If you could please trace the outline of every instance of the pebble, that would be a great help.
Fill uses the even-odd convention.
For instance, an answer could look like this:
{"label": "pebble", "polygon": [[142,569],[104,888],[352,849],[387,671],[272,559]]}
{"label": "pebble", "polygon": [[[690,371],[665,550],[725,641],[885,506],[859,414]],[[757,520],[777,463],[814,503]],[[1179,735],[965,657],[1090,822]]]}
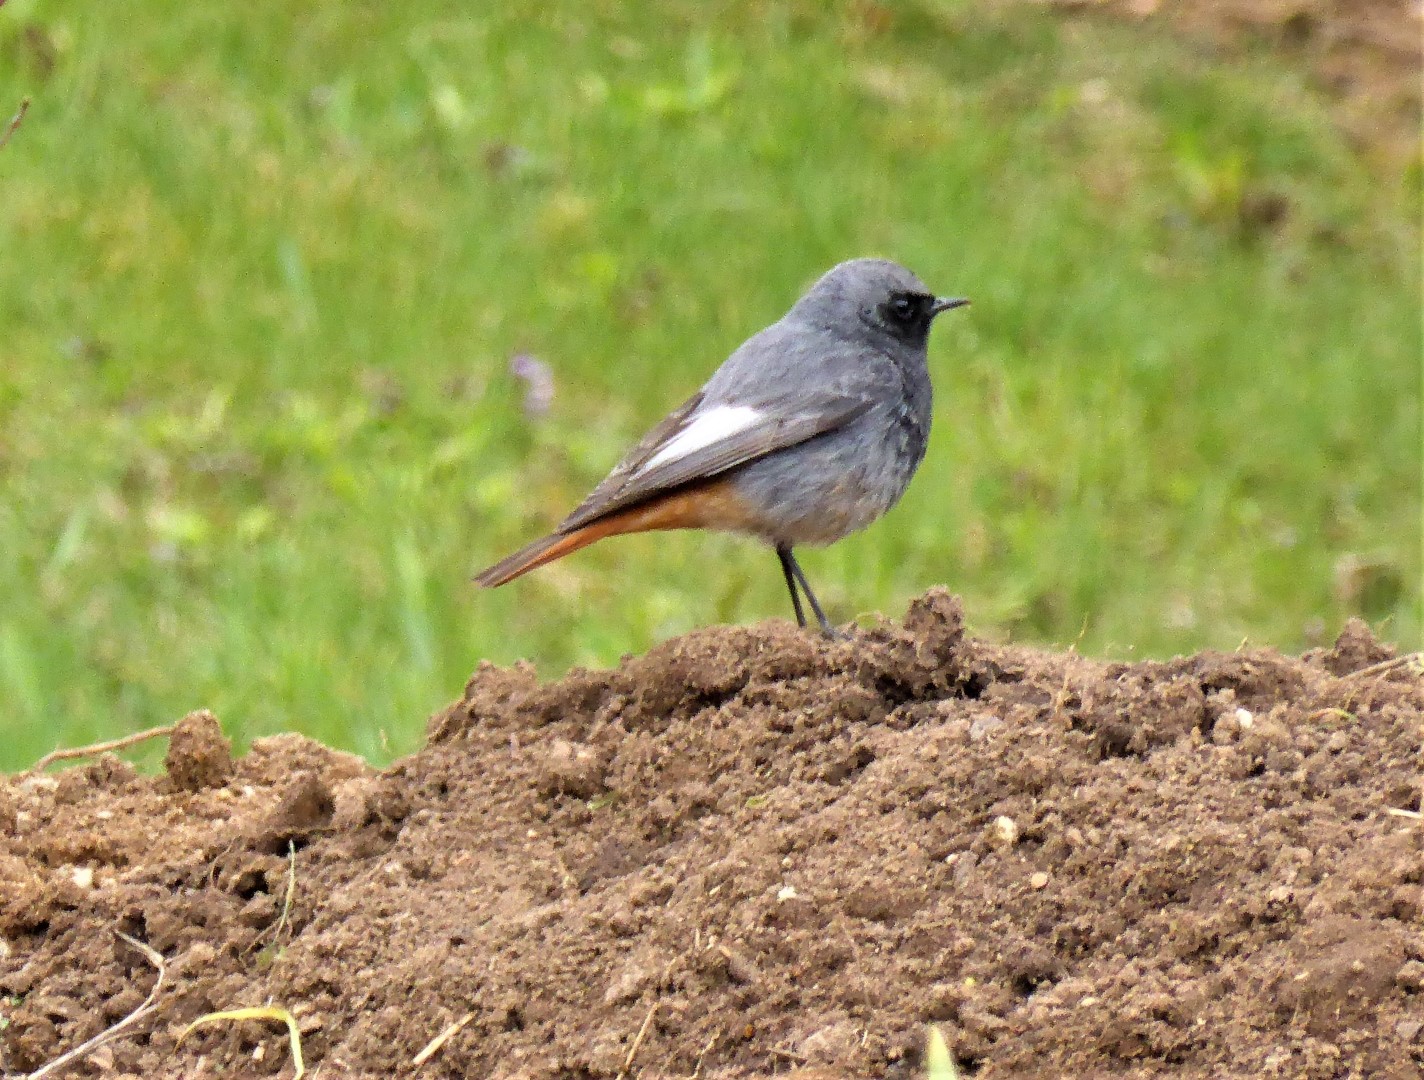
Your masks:
{"label": "pebble", "polygon": [[1004,727],[1004,721],[996,716],[979,716],[970,723],[969,737],[972,742],[979,742],[996,731]]}
{"label": "pebble", "polygon": [[1013,819],[1006,815],[999,815],[994,821],[991,828],[994,839],[1006,846],[1011,846],[1016,842],[1019,836],[1019,828]]}

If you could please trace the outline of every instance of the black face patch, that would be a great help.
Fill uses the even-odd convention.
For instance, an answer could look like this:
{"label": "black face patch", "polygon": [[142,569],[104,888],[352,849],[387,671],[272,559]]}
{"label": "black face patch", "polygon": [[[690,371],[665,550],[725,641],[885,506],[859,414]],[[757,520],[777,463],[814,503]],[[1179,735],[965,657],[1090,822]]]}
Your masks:
{"label": "black face patch", "polygon": [[886,327],[899,334],[913,335],[927,327],[934,298],[926,294],[913,292],[895,292],[880,306],[878,314]]}

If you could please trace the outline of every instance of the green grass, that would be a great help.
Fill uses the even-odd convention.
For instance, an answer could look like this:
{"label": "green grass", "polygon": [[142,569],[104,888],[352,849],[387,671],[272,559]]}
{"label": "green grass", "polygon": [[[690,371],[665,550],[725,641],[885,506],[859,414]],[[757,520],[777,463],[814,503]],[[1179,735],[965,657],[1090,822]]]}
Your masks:
{"label": "green grass", "polygon": [[[600,665],[700,624],[789,616],[776,560],[748,541],[690,535],[615,539],[494,593],[473,589],[469,574],[553,524],[643,431],[832,262],[872,252],[905,261],[935,288],[975,300],[935,330],[936,425],[928,459],[902,505],[875,527],[803,562],[835,618],[888,611],[935,582],[962,592],[976,631],[1123,657],[1258,642],[1295,650],[1360,612],[1403,643],[1419,642],[1421,479],[1418,170],[1402,176],[1345,143],[1316,94],[1277,57],[1213,57],[1146,27],[1051,19],[1036,8],[950,0],[839,9],[808,3],[509,2],[497,5],[155,2],[145,6],[12,0],[0,10],[0,113],[30,94],[34,107],[0,159],[0,767],[19,767],[54,746],[116,735],[208,705],[240,739],[293,728],[383,761],[418,744],[425,715],[455,695],[478,660]],[[547,362],[557,385],[548,417],[526,418],[508,360],[521,351]]]}

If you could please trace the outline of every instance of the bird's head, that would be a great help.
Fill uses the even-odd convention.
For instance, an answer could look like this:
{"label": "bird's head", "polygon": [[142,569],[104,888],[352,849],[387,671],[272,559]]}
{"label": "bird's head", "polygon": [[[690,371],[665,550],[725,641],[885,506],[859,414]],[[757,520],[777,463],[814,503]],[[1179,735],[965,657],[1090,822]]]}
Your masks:
{"label": "bird's head", "polygon": [[923,350],[934,318],[943,312],[969,304],[966,298],[936,297],[917,276],[899,264],[883,259],[861,258],[840,263],[821,277],[792,309],[791,316],[837,334],[852,337],[870,336],[892,341]]}

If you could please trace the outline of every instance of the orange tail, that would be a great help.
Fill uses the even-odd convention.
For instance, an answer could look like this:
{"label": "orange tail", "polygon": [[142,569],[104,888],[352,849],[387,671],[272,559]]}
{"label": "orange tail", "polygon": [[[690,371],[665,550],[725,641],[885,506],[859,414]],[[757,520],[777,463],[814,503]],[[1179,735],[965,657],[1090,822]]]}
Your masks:
{"label": "orange tail", "polygon": [[616,524],[617,518],[594,523],[567,535],[553,534],[529,544],[477,575],[473,580],[481,586],[492,588],[506,583],[530,571],[560,558],[607,536],[624,530],[608,527]]}
{"label": "orange tail", "polygon": [[729,483],[718,481],[692,488],[684,489],[614,513],[567,534],[555,533],[528,545],[477,575],[473,581],[484,587],[496,587],[608,536],[637,532],[686,528],[745,529],[750,526],[747,514]]}

